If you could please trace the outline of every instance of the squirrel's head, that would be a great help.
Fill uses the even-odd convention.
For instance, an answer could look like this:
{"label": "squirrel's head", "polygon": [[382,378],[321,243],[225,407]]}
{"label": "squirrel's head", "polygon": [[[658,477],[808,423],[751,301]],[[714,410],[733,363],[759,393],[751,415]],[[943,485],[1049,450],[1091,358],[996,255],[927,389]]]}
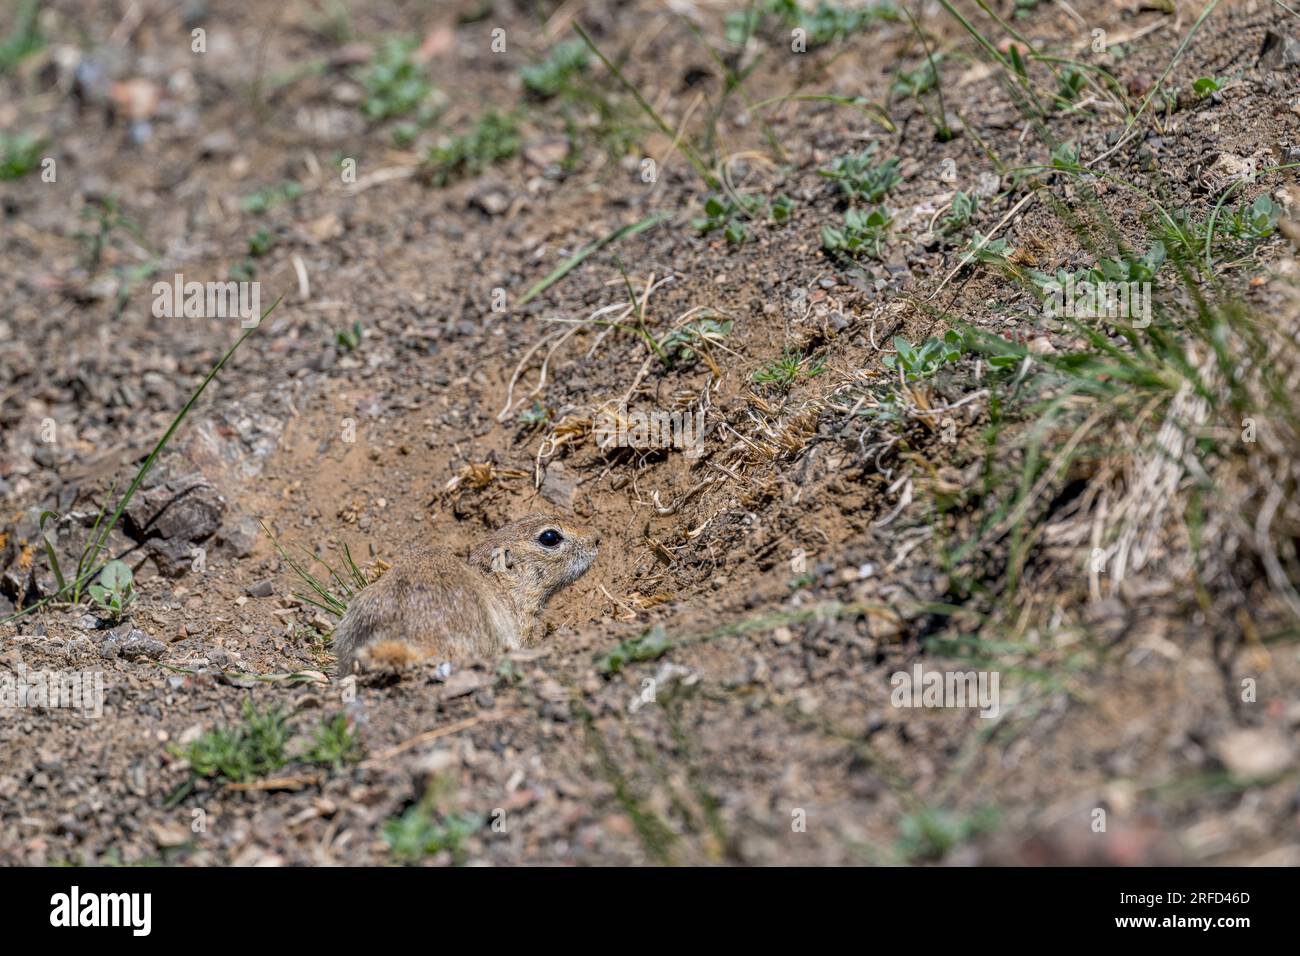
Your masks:
{"label": "squirrel's head", "polygon": [[553,514],[540,513],[530,515],[503,527],[475,547],[471,554],[471,563],[488,574],[497,576],[504,580],[520,606],[540,609],[553,594],[580,578],[591,566],[598,553],[600,534]]}

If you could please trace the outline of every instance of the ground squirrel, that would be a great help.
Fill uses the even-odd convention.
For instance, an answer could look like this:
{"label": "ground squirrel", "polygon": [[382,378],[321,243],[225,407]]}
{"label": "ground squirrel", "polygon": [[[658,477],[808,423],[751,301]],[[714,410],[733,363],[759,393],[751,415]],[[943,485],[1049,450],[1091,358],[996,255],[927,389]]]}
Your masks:
{"label": "ground squirrel", "polygon": [[448,660],[496,653],[535,643],[545,634],[541,614],[548,599],[586,573],[596,557],[599,535],[550,514],[533,514],[503,527],[473,549],[467,563],[429,544],[409,554],[355,597],[332,635],[340,677],[351,672],[354,665],[377,667],[412,663],[431,657]]}

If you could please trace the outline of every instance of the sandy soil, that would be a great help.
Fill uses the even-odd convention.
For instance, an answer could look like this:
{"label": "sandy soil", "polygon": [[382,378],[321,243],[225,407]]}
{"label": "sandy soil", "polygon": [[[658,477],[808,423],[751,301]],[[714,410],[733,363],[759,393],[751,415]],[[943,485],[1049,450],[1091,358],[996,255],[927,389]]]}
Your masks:
{"label": "sandy soil", "polygon": [[[987,446],[994,372],[969,355],[926,381],[924,401],[951,414],[887,425],[861,417],[860,398],[898,376],[882,363],[897,335],[914,344],[962,323],[1044,351],[1071,347],[1002,269],[959,266],[963,243],[933,234],[956,190],[984,195],[969,228],[1008,240],[1022,266],[1050,271],[1089,259],[1065,221],[1086,199],[1065,176],[1035,194],[1013,170],[1047,162],[1057,142],[1095,159],[1105,214],[1139,248],[1151,211],[1120,180],[1205,210],[1242,163],[1286,164],[1297,137],[1300,74],[1259,62],[1266,34],[1299,35],[1285,11],[1261,1],[1224,5],[1195,37],[1131,132],[1104,96],[1030,124],[1003,72],[939,4],[919,7],[956,136],[935,137],[936,98],[890,91],[927,61],[907,20],[889,19],[799,54],[770,19],[741,55],[725,38],[724,16],[744,3],[362,3],[279,3],[46,3],[37,18],[43,46],[0,75],[0,132],[38,135],[58,172],[0,182],[0,614],[22,609],[57,588],[39,536],[42,511],[66,568],[107,497],[115,502],[194,389],[241,333],[239,318],[156,317],[155,281],[256,278],[268,316],[203,394],[136,495],[109,547],[133,569],[138,598],[121,624],[59,602],[0,626],[5,669],[103,673],[102,715],[31,706],[0,711],[0,861],[11,864],[745,863],[750,864],[1300,862],[1294,728],[1300,721],[1295,632],[1260,599],[1224,623],[1198,602],[1194,578],[1170,558],[1100,591],[1085,570],[1092,542],[1053,520],[1103,464],[1062,477],[1030,545],[1011,535],[954,561],[982,513],[941,503],[978,480],[987,457],[1018,461],[1023,447]],[[325,614],[272,542],[337,563],[342,544],[369,571],[430,540],[461,556],[487,529],[541,508],[564,510],[603,533],[598,565],[550,606],[546,641],[511,657],[335,681]],[[991,6],[1036,47],[1109,69],[1135,109],[1161,76],[1201,8],[1088,1]],[[899,162],[891,237],[880,257],[848,268],[826,255],[820,235],[849,205],[820,169],[869,143]],[[217,727],[242,725],[247,706],[280,709],[291,725],[286,765],[242,782],[197,776],[184,748]],[[411,37],[437,118],[416,130],[366,115],[368,65],[388,37]],[[704,451],[598,447],[591,422],[620,399],[632,408],[704,413]],[[669,126],[664,134],[600,62],[590,60],[581,91],[544,100],[524,89],[519,72],[574,36],[576,19]],[[518,154],[439,188],[420,159],[492,108],[518,117]],[[998,673],[999,711],[894,707],[891,676],[916,668]],[[739,195],[793,200],[789,222],[750,221],[743,245],[692,228],[711,193],[681,145],[689,142]],[[1220,278],[1252,307],[1279,310],[1289,245],[1276,235]],[[359,748],[336,767],[301,759],[318,728],[342,714]],[[728,324],[726,335],[668,363],[646,344],[704,319]],[[658,213],[663,222],[601,248],[524,305],[525,292],[586,245]],[[668,648],[611,672],[604,655],[658,627]],[[753,105],[797,91],[885,104],[891,131],[867,111],[822,98]],[[755,381],[755,373],[795,351],[804,358],[789,387]],[[401,821],[430,835],[413,856],[395,836]],[[1261,177],[1246,196],[1288,188],[1291,170]],[[1231,80],[1211,96],[1189,92],[1204,75]],[[724,97],[724,71],[754,68]],[[1021,570],[1020,590],[1003,590],[1009,565]]]}

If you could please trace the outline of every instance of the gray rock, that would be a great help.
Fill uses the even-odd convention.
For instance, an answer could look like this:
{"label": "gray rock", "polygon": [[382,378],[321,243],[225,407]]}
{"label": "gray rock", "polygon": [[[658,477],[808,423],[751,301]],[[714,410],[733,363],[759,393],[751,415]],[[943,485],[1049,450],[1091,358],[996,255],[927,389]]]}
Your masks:
{"label": "gray rock", "polygon": [[147,549],[161,575],[170,578],[179,578],[192,569],[195,559],[194,550],[195,546],[191,541],[183,539],[162,539],[157,538],[148,540]]}
{"label": "gray rock", "polygon": [[448,676],[444,683],[444,696],[449,699],[465,696],[491,685],[491,680],[484,675],[471,671],[461,671]]}
{"label": "gray rock", "polygon": [[182,539],[188,542],[202,541],[215,534],[219,527],[226,508],[225,501],[211,484],[201,478],[178,479],[155,487],[135,495],[126,512],[128,528],[136,538],[160,537],[164,539]]}
{"label": "gray rock", "polygon": [[568,471],[561,463],[553,462],[547,466],[540,491],[543,498],[555,505],[566,510],[571,510],[576,487],[576,475]]}
{"label": "gray rock", "polygon": [[255,518],[245,515],[232,522],[227,522],[218,533],[217,546],[236,558],[245,558],[251,554],[261,533],[261,529]]}
{"label": "gray rock", "polygon": [[1288,69],[1300,64],[1300,41],[1289,34],[1285,35],[1270,31],[1265,36],[1258,59],[1258,65],[1261,69],[1278,70]]}
{"label": "gray rock", "polygon": [[494,182],[488,182],[476,189],[469,199],[470,206],[476,208],[490,216],[498,216],[506,212],[511,202],[509,193],[503,184]]}
{"label": "gray rock", "polygon": [[142,632],[136,631],[126,640],[121,643],[121,656],[128,659],[146,658],[155,660],[160,659],[164,656],[167,647],[160,641],[150,637]]}
{"label": "gray rock", "polygon": [[274,593],[274,585],[272,581],[268,579],[264,579],[246,588],[246,592],[250,597],[259,598],[271,597]]}
{"label": "gray rock", "polygon": [[1212,743],[1212,749],[1218,758],[1234,777],[1244,780],[1266,780],[1286,772],[1295,763],[1295,755],[1288,737],[1277,729],[1269,727],[1232,730],[1220,736]]}
{"label": "gray rock", "polygon": [[158,660],[165,654],[166,646],[160,641],[137,629],[124,625],[108,633],[99,648],[100,656],[107,659],[120,657],[131,660],[143,658]]}

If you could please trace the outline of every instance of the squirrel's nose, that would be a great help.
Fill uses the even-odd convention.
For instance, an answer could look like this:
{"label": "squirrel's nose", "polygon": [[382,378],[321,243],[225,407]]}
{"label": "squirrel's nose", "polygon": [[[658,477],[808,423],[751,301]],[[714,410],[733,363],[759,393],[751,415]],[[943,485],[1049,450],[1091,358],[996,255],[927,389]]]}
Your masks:
{"label": "squirrel's nose", "polygon": [[602,537],[600,531],[593,531],[591,534],[591,538],[593,546],[597,546],[601,543]]}

